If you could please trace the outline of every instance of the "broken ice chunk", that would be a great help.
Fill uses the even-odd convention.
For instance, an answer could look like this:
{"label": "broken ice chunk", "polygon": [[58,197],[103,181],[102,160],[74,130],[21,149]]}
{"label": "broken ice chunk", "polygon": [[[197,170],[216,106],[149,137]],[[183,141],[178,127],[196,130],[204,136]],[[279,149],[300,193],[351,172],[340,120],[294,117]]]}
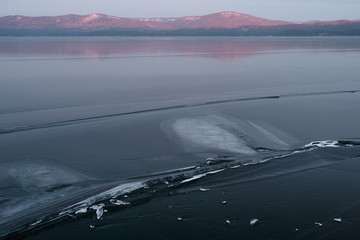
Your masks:
{"label": "broken ice chunk", "polygon": [[65,210],[67,211],[63,211],[58,214],[60,216],[67,215],[71,213],[71,210]]}
{"label": "broken ice chunk", "polygon": [[333,220],[336,222],[341,223],[342,222],[342,218],[334,218]]}
{"label": "broken ice chunk", "polygon": [[320,147],[318,148],[327,147],[339,147],[339,142],[337,141],[330,140],[326,140],[324,141],[316,141],[310,142],[310,143],[305,145],[304,147],[306,148],[311,147]]}
{"label": "broken ice chunk", "polygon": [[94,229],[96,227],[93,225],[89,225],[89,228]]}
{"label": "broken ice chunk", "polygon": [[236,165],[229,168],[234,169],[241,167],[240,166],[242,165]]}
{"label": "broken ice chunk", "polygon": [[102,203],[98,205],[94,205],[89,208],[96,210],[96,213],[97,219],[100,219],[102,216],[104,212],[104,211],[103,207],[106,206]]}
{"label": "broken ice chunk", "polygon": [[80,214],[88,212],[87,211],[87,207],[83,208],[82,208],[76,211],[75,214]]}
{"label": "broken ice chunk", "polygon": [[104,210],[101,206],[101,208],[98,208],[96,211],[97,219],[100,219],[102,216],[104,212]]}
{"label": "broken ice chunk", "polygon": [[206,188],[200,188],[199,190],[203,192],[210,191],[210,189]]}
{"label": "broken ice chunk", "polygon": [[206,175],[212,175],[223,171],[226,170],[225,168],[223,169],[221,169],[208,172],[207,173]]}
{"label": "broken ice chunk", "polygon": [[224,204],[227,204],[227,201],[223,201],[220,203]]}
{"label": "broken ice chunk", "polygon": [[250,225],[253,226],[259,222],[259,219],[254,218],[250,220]]}
{"label": "broken ice chunk", "polygon": [[97,205],[93,205],[89,208],[92,209],[96,210],[96,209],[104,207],[106,205],[103,203],[101,203]]}
{"label": "broken ice chunk", "polygon": [[122,205],[130,205],[130,203],[129,202],[125,202],[117,199],[110,199],[110,202],[115,205],[121,206]]}
{"label": "broken ice chunk", "polygon": [[193,181],[194,181],[203,177],[207,175],[206,173],[204,174],[202,174],[196,175],[190,178],[186,179],[182,181],[181,180],[181,184],[186,183]]}
{"label": "broken ice chunk", "polygon": [[314,222],[314,224],[320,226],[320,227],[324,225],[323,224],[319,222]]}
{"label": "broken ice chunk", "polygon": [[182,221],[184,219],[182,217],[178,217],[177,220]]}

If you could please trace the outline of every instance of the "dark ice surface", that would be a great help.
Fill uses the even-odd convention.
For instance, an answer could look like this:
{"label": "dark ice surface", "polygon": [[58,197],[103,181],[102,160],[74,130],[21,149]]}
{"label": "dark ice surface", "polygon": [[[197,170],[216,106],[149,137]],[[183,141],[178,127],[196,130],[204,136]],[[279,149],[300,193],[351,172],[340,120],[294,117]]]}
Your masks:
{"label": "dark ice surface", "polygon": [[360,208],[360,127],[360,67],[360,42],[358,37],[273,38],[0,38],[0,239],[233,239],[360,239]]}

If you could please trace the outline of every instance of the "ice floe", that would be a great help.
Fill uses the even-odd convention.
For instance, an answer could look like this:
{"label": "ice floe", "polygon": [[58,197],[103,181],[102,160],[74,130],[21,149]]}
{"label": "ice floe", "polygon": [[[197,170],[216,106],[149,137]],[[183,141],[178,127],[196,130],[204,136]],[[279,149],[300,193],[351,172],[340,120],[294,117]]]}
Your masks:
{"label": "ice floe", "polygon": [[251,219],[249,224],[251,225],[249,226],[253,226],[258,223],[259,223],[259,219],[255,218],[254,218],[252,219]]}
{"label": "ice floe", "polygon": [[182,182],[181,180],[181,184],[186,183],[197,180],[207,175],[206,173],[202,174],[199,174],[192,177],[184,180]]}
{"label": "ice floe", "polygon": [[119,206],[124,205],[130,205],[130,203],[128,202],[123,201],[116,199],[110,199],[110,202],[115,205]]}
{"label": "ice floe", "polygon": [[240,166],[242,165],[236,165],[229,168],[234,169],[241,167]]}
{"label": "ice floe", "polygon": [[82,214],[87,212],[87,207],[83,207],[85,208],[82,208],[76,211],[75,214]]}
{"label": "ice floe", "polygon": [[338,141],[330,140],[326,140],[322,141],[314,141],[309,143],[304,146],[305,148],[310,147],[339,147],[339,143]]}
{"label": "ice floe", "polygon": [[322,223],[318,222],[314,222],[315,225],[322,227],[324,225]]}
{"label": "ice floe", "polygon": [[116,197],[124,194],[133,192],[134,191],[142,188],[146,188],[147,186],[146,182],[142,181],[137,181],[133,182],[120,184],[119,185],[112,188],[96,195],[88,198],[76,204],[82,206],[82,205],[86,205],[88,206],[96,202],[111,198],[115,198]]}
{"label": "ice floe", "polygon": [[104,208],[102,207],[106,206],[102,203],[100,204],[91,206],[90,208],[97,211],[96,212],[97,219],[99,219],[103,216],[104,210]]}

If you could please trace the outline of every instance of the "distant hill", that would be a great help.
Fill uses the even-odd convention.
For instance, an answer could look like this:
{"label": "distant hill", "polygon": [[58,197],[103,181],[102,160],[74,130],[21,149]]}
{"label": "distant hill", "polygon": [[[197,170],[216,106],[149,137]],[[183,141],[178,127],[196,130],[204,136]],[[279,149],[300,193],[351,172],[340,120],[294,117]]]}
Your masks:
{"label": "distant hill", "polygon": [[268,35],[293,36],[330,35],[360,35],[360,21],[339,20],[335,21],[315,21],[302,23],[298,23],[276,20],[272,20],[256,17],[251,15],[228,11],[201,16],[193,16],[174,18],[124,18],[104,15],[102,14],[93,14],[82,16],[73,14],[61,16],[32,17],[20,16],[10,16],[0,17],[0,36],[52,35],[60,36],[73,35],[123,35],[127,36],[136,35],[148,36],[157,35],[164,36],[168,35],[211,36],[223,35],[232,36],[270,36]]}
{"label": "distant hill", "polygon": [[218,13],[202,16],[193,16],[187,17],[175,18],[170,21],[164,23],[170,26],[174,29],[235,29],[248,26],[270,26],[283,25],[290,24],[290,22],[270,20],[256,17],[247,14],[243,14],[229,11],[225,12]]}

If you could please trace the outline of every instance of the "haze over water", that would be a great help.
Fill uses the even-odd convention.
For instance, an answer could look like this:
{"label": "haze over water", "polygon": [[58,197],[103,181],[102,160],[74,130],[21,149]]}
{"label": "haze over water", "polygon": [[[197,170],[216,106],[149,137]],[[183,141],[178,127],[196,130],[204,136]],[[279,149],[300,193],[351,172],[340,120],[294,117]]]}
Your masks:
{"label": "haze over water", "polygon": [[0,238],[55,239],[97,239],[101,237],[117,239],[121,236],[127,239],[210,239],[233,238],[256,239],[335,239],[340,236],[356,240],[360,235],[358,228],[360,206],[358,200],[360,193],[356,184],[360,179],[360,130],[358,126],[360,79],[360,42],[358,37],[257,38],[191,37],[170,38],[114,37],[81,37],[0,38]]}

